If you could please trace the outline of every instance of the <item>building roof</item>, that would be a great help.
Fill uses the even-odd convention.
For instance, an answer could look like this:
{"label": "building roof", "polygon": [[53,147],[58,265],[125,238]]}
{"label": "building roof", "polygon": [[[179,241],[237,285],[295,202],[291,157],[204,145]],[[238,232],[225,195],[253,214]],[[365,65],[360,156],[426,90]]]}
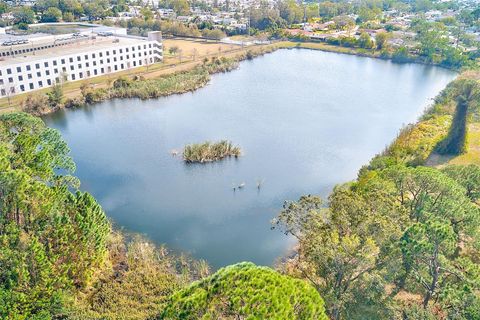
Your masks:
{"label": "building roof", "polygon": [[[62,56],[76,54],[84,52],[95,51],[110,48],[120,47],[137,44],[148,39],[124,37],[113,37],[115,36],[101,37],[96,36],[96,39],[87,38],[78,40],[74,42],[61,46],[20,54],[13,56],[1,57],[4,59],[0,61],[0,68],[8,65],[29,62]],[[12,50],[31,47],[33,44],[38,45],[45,42],[45,45],[53,44],[54,39],[53,36],[50,38],[34,41],[32,40],[30,44],[12,46]],[[10,47],[5,47],[5,49],[0,48],[1,51],[10,50]],[[56,36],[56,40],[62,37]]]}

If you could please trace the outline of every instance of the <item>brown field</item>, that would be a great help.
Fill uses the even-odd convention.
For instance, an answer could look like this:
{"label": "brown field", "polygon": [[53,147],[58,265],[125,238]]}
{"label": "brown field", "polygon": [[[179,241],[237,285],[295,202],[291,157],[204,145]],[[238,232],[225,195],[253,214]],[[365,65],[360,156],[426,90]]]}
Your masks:
{"label": "brown field", "polygon": [[[181,52],[181,58],[192,59],[195,57],[200,57],[208,55],[212,55],[220,54],[231,51],[238,50],[240,47],[236,45],[225,44],[214,41],[198,40],[194,39],[188,40],[176,38],[174,39],[164,39],[163,43],[164,51],[164,55],[167,60],[179,60]],[[169,53],[169,49],[173,47],[179,48],[179,54],[173,56]]]}

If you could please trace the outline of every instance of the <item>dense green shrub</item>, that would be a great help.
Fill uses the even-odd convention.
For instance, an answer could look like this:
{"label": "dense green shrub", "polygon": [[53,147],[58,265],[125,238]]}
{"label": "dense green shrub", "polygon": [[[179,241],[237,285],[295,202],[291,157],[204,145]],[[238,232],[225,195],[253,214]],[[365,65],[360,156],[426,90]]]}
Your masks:
{"label": "dense green shrub", "polygon": [[70,175],[75,169],[75,165],[69,155],[69,149],[57,131],[46,127],[41,119],[24,113],[0,115],[0,314],[1,319],[50,319],[60,314],[76,290],[87,287],[94,279],[93,272],[105,262],[106,252],[106,241],[110,231],[110,225],[103,211],[91,195],[81,192],[70,192],[77,189],[79,184],[77,179]]}
{"label": "dense green shrub", "polygon": [[267,267],[258,267],[251,263],[245,262],[226,267],[221,269],[211,276],[195,283],[173,295],[169,300],[167,306],[158,319],[240,319],[308,319],[327,320],[325,313],[323,300],[313,287],[301,280],[282,275]]}
{"label": "dense green shrub", "polygon": [[402,47],[397,48],[392,55],[392,60],[395,62],[400,63],[404,63],[412,60],[411,59],[408,49],[406,47],[402,46]]}
{"label": "dense green shrub", "polygon": [[113,88],[115,89],[126,88],[130,86],[132,81],[131,80],[124,77],[118,77],[113,83]]}
{"label": "dense green shrub", "polygon": [[353,47],[357,46],[357,39],[353,37],[342,37],[341,39],[340,37],[340,42],[341,46],[348,47]]}

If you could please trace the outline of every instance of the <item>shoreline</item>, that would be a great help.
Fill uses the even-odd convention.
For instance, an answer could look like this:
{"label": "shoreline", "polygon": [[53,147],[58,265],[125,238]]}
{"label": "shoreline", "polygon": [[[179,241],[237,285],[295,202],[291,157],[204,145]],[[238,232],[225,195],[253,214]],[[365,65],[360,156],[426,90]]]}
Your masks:
{"label": "shoreline", "polygon": [[[251,59],[281,49],[305,49],[344,54],[390,61],[401,64],[412,63],[438,67],[457,72],[462,75],[462,70],[425,62],[419,59],[402,62],[396,61],[390,56],[384,56],[364,49],[344,47],[317,42],[276,41],[269,44],[243,48],[232,46],[230,51],[221,52],[212,54],[207,53],[204,57],[200,56],[196,59],[181,61],[177,64],[171,61],[159,63],[156,67],[152,67],[148,70],[138,69],[128,70],[109,75],[72,83],[68,83],[64,95],[64,102],[55,107],[44,106],[37,110],[27,110],[26,102],[29,97],[41,97],[46,95],[51,89],[44,89],[37,92],[15,96],[11,98],[15,102],[8,101],[8,106],[4,106],[8,98],[0,99],[0,113],[20,111],[25,111],[37,116],[41,116],[52,113],[65,108],[80,107],[86,104],[96,103],[118,98],[133,98],[148,99],[191,92],[201,88],[208,84],[211,75],[234,70],[238,66],[231,66],[244,60]],[[131,79],[136,88],[136,93],[125,94],[113,89],[112,83],[120,79]],[[198,68],[202,68],[209,57],[212,61],[219,60],[224,64],[230,65],[225,69],[225,65],[207,66],[208,71],[202,77],[198,77]],[[163,82],[174,81],[181,79],[180,87],[176,84],[171,83],[171,88],[165,88],[163,92],[153,89],[153,82]],[[149,92],[140,92],[142,81],[147,88]],[[86,87],[87,93],[81,88]],[[193,83],[190,77],[197,81]],[[183,85],[188,82],[188,86]]]}
{"label": "shoreline", "polygon": [[[25,110],[25,99],[20,106],[16,106],[21,110],[15,110],[15,106],[12,111],[23,111],[38,116],[42,116],[53,113],[62,109],[81,107],[88,104],[92,104],[114,99],[133,98],[138,98],[143,100],[156,98],[196,91],[209,83],[213,74],[229,72],[237,68],[240,61],[249,60],[280,49],[280,47],[274,44],[269,44],[256,47],[237,50],[221,55],[213,55],[210,59],[204,56],[203,60],[189,61],[183,63],[179,65],[174,64],[162,68],[159,76],[148,74],[146,77],[143,75],[120,74],[114,79],[110,77],[107,86],[96,86],[84,81],[78,90],[74,90],[76,94],[66,99],[62,105],[52,108],[48,108],[36,110]],[[124,84],[117,86],[117,81]]]}
{"label": "shoreline", "polygon": [[399,64],[417,64],[436,67],[460,73],[462,72],[462,68],[458,68],[450,67],[436,63],[427,62],[415,56],[411,56],[405,61],[397,61],[391,56],[384,56],[380,54],[380,51],[371,51],[371,50],[353,47],[343,47],[339,45],[333,45],[322,42],[317,42],[311,41],[307,42],[287,40],[289,41],[282,41],[276,42],[283,49],[306,49],[327,52],[351,55],[356,56],[390,61]]}
{"label": "shoreline", "polygon": [[[192,92],[204,87],[210,82],[212,74],[223,73],[235,70],[241,61],[249,60],[280,49],[305,49],[344,54],[376,59],[387,60],[400,64],[418,64],[437,67],[448,70],[457,72],[457,76],[433,98],[433,104],[427,107],[415,122],[406,125],[398,130],[398,136],[381,152],[371,159],[369,163],[373,161],[379,156],[405,149],[406,140],[411,143],[409,136],[420,135],[417,140],[413,139],[416,144],[413,148],[422,149],[422,154],[411,155],[416,151],[409,150],[410,156],[414,158],[407,161],[417,164],[424,164],[439,163],[428,161],[434,150],[433,145],[446,135],[449,127],[454,110],[445,111],[443,107],[438,107],[437,101],[449,87],[453,86],[459,80],[469,78],[480,80],[480,71],[474,67],[464,67],[460,69],[450,68],[441,65],[429,63],[416,59],[411,61],[401,62],[395,61],[390,57],[378,55],[373,52],[363,52],[363,49],[344,47],[315,42],[276,41],[269,44],[243,48],[236,48],[222,54],[211,54],[209,60],[206,56],[197,60],[188,60],[177,64],[170,62],[160,64],[150,72],[133,74],[132,70],[125,72],[120,72],[108,77],[107,83],[96,81],[103,86],[94,84],[88,85],[96,80],[92,77],[89,81],[82,81],[78,89],[64,96],[69,96],[63,104],[54,108],[48,108],[29,113],[38,116],[42,116],[53,113],[62,109],[74,108],[115,99],[134,98],[145,100]],[[6,112],[27,111],[20,106],[10,110],[0,109],[0,113]],[[122,86],[115,88],[115,82],[120,81],[129,83],[127,87]],[[441,108],[441,112],[437,114],[434,110]],[[46,90],[37,94],[45,94]],[[87,88],[81,88],[87,84]]]}

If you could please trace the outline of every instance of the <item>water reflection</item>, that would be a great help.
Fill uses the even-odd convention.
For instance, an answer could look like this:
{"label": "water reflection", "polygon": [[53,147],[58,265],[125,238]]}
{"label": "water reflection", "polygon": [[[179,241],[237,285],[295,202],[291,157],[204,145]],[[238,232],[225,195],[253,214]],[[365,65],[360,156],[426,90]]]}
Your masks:
{"label": "water reflection", "polygon": [[[326,195],[334,185],[354,178],[359,168],[394,139],[403,123],[414,122],[431,100],[455,75],[447,70],[419,65],[399,65],[386,61],[307,50],[283,50],[241,64],[240,70],[215,76],[210,85],[194,93],[146,101],[135,99],[109,101],[85,108],[58,112],[44,119],[47,124],[60,130],[71,147],[83,188],[93,193],[116,223],[134,231],[145,233],[154,240],[207,259],[215,267],[246,260],[269,265],[293,242],[278,231],[270,231],[270,222],[286,199],[293,200],[306,193]],[[241,158],[203,165],[187,165],[169,152],[173,149],[180,150],[186,143],[228,139],[241,146],[245,154]],[[246,187],[233,192],[233,187],[244,182]],[[265,181],[260,190],[255,185],[260,178]]]}

